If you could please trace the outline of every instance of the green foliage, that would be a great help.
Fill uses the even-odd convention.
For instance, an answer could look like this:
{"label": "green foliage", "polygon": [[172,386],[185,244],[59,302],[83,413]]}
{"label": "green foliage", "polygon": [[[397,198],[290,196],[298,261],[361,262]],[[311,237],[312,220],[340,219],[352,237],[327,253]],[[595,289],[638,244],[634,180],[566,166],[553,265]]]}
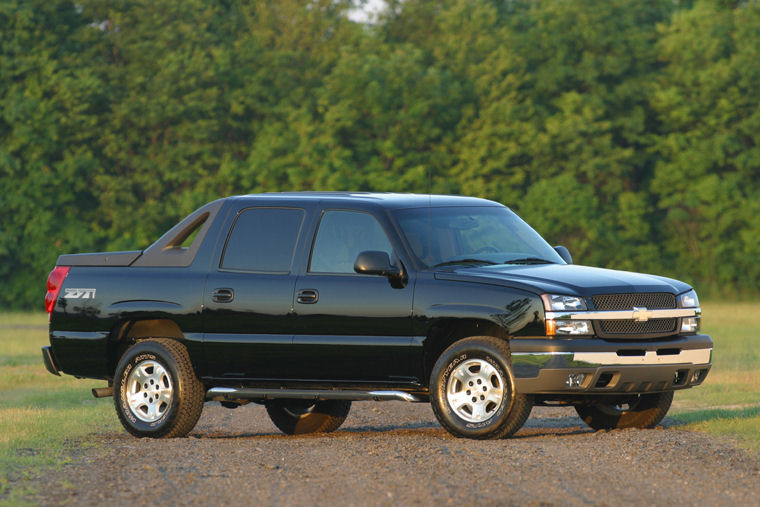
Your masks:
{"label": "green foliage", "polygon": [[1,307],[39,308],[46,274],[60,253],[144,248],[184,215],[206,202],[224,195],[262,191],[330,189],[461,193],[492,198],[511,206],[551,242],[568,245],[579,263],[665,274],[691,281],[703,292],[758,292],[760,245],[760,103],[760,8],[756,2],[607,0],[601,1],[392,0],[376,25],[360,25],[346,18],[351,0],[213,1],[0,0],[0,233]]}
{"label": "green foliage", "polygon": [[675,272],[685,269],[709,288],[734,287],[748,291],[756,291],[760,273],[756,260],[760,254],[758,213],[760,209],[760,98],[756,93],[760,75],[760,7],[754,1],[728,9],[717,2],[698,2],[693,9],[677,13],[670,25],[662,27],[661,55],[667,63],[652,102],[664,127],[653,145],[659,156],[651,188],[662,214],[663,249],[667,259],[676,260],[679,264],[668,266]]}

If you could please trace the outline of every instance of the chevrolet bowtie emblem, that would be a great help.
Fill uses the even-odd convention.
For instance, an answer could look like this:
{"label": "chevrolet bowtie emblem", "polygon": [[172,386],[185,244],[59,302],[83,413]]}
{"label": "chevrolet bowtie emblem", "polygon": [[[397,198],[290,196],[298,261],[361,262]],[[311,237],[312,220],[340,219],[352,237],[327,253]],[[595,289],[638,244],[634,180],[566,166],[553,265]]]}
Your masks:
{"label": "chevrolet bowtie emblem", "polygon": [[633,320],[637,322],[645,322],[649,320],[649,317],[653,314],[645,307],[633,307]]}

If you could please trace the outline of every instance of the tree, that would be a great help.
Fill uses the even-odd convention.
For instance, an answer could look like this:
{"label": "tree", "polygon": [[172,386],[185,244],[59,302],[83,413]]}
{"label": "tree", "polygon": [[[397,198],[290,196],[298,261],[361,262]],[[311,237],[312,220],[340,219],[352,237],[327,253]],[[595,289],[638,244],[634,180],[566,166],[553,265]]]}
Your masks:
{"label": "tree", "polygon": [[102,123],[101,113],[106,102],[102,77],[95,66],[82,63],[95,60],[101,42],[99,36],[74,4],[61,1],[12,1],[0,4],[0,205],[2,212],[0,228],[0,277],[3,281],[0,302],[4,308],[25,307],[40,308],[44,292],[44,278],[60,252],[82,250],[93,246],[89,224],[98,213],[98,201],[92,187],[93,176],[98,167],[97,137]]}
{"label": "tree", "polygon": [[755,2],[726,4],[703,0],[695,4],[694,8],[676,13],[671,24],[662,26],[661,55],[667,63],[652,101],[664,126],[655,146],[659,157],[651,191],[659,198],[658,205],[663,217],[663,245],[672,273],[697,280],[714,291],[728,292],[738,288],[748,291],[756,291],[760,270],[755,260],[760,254],[760,243],[757,232],[760,227],[760,99],[757,94],[757,85],[760,79],[760,8]]}
{"label": "tree", "polygon": [[459,127],[462,137],[459,162],[451,174],[462,175],[464,193],[482,194],[511,204],[550,239],[568,244],[580,262],[639,270],[658,261],[651,224],[653,204],[649,198],[647,181],[651,178],[653,159],[649,151],[651,129],[656,118],[647,100],[659,65],[654,45],[657,35],[657,23],[667,21],[672,6],[665,2],[654,4],[623,0],[599,3],[579,2],[535,2],[506,15],[490,55],[477,65],[475,88],[477,114]]}

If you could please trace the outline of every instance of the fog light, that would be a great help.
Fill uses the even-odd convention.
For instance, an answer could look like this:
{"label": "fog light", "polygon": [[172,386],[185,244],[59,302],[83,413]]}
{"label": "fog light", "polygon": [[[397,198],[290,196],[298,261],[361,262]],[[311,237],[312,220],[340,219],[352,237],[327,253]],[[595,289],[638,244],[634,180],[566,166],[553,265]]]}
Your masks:
{"label": "fog light", "polygon": [[566,382],[566,386],[569,388],[580,388],[582,383],[587,375],[583,373],[572,373],[568,375]]}
{"label": "fog light", "polygon": [[690,384],[695,384],[700,382],[703,381],[706,375],[707,370],[703,369],[701,369],[693,372],[692,376],[691,374]]}
{"label": "fog light", "polygon": [[700,325],[700,317],[687,317],[682,319],[681,332],[695,332],[699,331]]}

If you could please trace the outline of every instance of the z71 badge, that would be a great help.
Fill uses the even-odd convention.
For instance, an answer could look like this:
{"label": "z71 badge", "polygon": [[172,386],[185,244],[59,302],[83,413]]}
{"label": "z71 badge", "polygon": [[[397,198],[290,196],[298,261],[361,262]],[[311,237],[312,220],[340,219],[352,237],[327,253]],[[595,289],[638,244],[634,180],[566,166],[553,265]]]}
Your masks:
{"label": "z71 badge", "polygon": [[92,288],[66,288],[64,298],[71,299],[95,299],[96,289]]}

